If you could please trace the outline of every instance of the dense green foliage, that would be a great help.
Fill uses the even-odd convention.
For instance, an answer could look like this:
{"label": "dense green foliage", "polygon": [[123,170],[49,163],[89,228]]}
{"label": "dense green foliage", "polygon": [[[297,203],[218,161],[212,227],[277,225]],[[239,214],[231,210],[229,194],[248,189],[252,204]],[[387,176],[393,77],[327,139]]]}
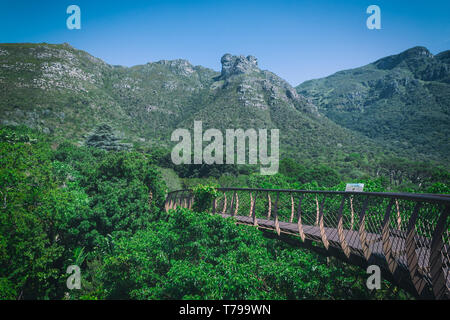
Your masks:
{"label": "dense green foliage", "polygon": [[192,188],[192,192],[194,196],[194,201],[193,210],[198,212],[202,212],[204,211],[211,206],[212,201],[216,198],[219,194],[215,186],[198,184]]}
{"label": "dense green foliage", "polygon": [[[188,299],[334,299],[357,298],[399,298],[407,296],[387,282],[383,283],[383,290],[371,294],[365,287],[365,273],[357,268],[263,237],[261,231],[248,227],[235,225],[233,221],[210,215],[199,208],[195,211],[183,209],[166,213],[162,210],[165,190],[155,159],[142,153],[121,151],[109,152],[100,149],[75,146],[69,143],[51,144],[46,137],[22,128],[1,128],[0,133],[0,196],[0,299]],[[296,185],[282,174],[269,177],[252,174],[246,178],[250,186],[267,187],[291,187]],[[66,287],[66,268],[74,263],[82,269],[82,289],[69,291]],[[217,195],[214,188],[206,185],[195,188],[197,197],[205,196],[205,204]],[[309,188],[318,188],[317,183],[311,183]],[[322,174],[330,175],[326,169]]]}
{"label": "dense green foliage", "polygon": [[96,127],[94,131],[88,136],[86,140],[85,145],[102,149],[107,150],[126,150],[130,149],[132,145],[118,142],[120,140],[113,132],[112,127],[107,124],[103,124]]}
{"label": "dense green foliage", "polygon": [[[189,176],[183,179],[184,187],[191,188],[198,184],[212,184],[224,187],[247,187],[270,188],[301,189],[345,190],[345,183],[363,182],[367,182],[376,181],[380,186],[381,190],[368,190],[372,191],[388,191],[434,193],[450,193],[450,172],[440,166],[430,166],[425,163],[410,161],[400,158],[392,158],[379,163],[380,167],[371,175],[363,174],[357,177],[340,172],[324,163],[316,162],[301,162],[288,158],[282,158],[280,162],[279,173],[272,176],[262,176],[256,172],[255,167],[247,166],[243,168],[236,167],[228,171],[224,168],[225,172],[218,176],[205,176],[199,175]],[[346,157],[352,165],[356,167],[361,159],[359,154],[351,154]],[[176,168],[177,172],[191,171],[194,165],[181,165]],[[165,165],[165,161],[161,161],[159,165]]]}
{"label": "dense green foliage", "polygon": [[[0,299],[301,299],[408,298],[405,293],[384,281],[382,290],[370,294],[365,287],[365,273],[357,268],[267,238],[258,230],[205,212],[218,195],[216,187],[246,187],[280,189],[343,190],[347,182],[364,182],[366,191],[401,191],[450,194],[448,131],[449,97],[448,52],[432,57],[421,48],[415,48],[355,70],[343,71],[324,79],[309,81],[294,89],[275,74],[258,69],[255,58],[246,72],[226,75],[180,60],[160,61],[130,68],[110,65],[68,45],[28,44],[1,44],[0,49],[1,96],[0,107],[1,124],[13,127],[0,127]],[[280,128],[280,172],[272,176],[261,176],[257,165],[173,165],[170,155],[170,133],[176,128],[192,128],[193,120],[202,120],[205,129],[252,128]],[[163,211],[166,191],[192,187],[196,201],[193,210]],[[69,291],[66,286],[66,268],[74,263],[82,269],[82,289]],[[340,204],[329,197],[324,207],[334,209]],[[317,199],[305,197],[305,204],[314,210]],[[280,203],[290,203],[288,197],[280,197]],[[264,212],[264,203],[260,200],[258,211]],[[279,214],[290,215],[281,208]]]}
{"label": "dense green foliage", "polygon": [[0,181],[2,202],[0,220],[0,260],[2,285],[0,293],[3,298],[61,298],[64,290],[64,269],[75,256],[79,256],[82,247],[89,253],[111,236],[118,234],[129,235],[147,227],[151,220],[156,218],[163,203],[165,190],[158,171],[144,155],[131,152],[109,153],[88,148],[79,148],[67,143],[61,145],[55,150],[51,149],[49,143],[43,142],[43,137],[31,138],[29,133],[2,129],[0,133]]}
{"label": "dense green foliage", "polygon": [[[184,209],[168,212],[166,218],[153,223],[150,229],[139,232],[131,238],[122,238],[114,241],[114,249],[104,257],[102,267],[91,275],[91,280],[103,283],[103,297],[110,298],[155,299],[322,299],[371,298],[371,294],[365,289],[365,275],[363,271],[335,261],[327,263],[326,258],[263,237],[260,231],[244,226],[236,226],[232,220]],[[376,293],[378,297],[391,298],[405,297],[387,284],[382,284],[387,286],[384,291]]]}

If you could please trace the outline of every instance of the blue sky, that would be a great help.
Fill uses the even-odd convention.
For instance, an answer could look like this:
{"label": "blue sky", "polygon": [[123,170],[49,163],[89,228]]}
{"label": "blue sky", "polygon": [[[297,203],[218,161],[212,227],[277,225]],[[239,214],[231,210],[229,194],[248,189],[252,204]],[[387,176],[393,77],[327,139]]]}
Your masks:
{"label": "blue sky", "polygon": [[[130,1],[70,0],[44,1],[0,0],[0,42],[27,42],[68,43],[110,63],[130,66],[165,59],[185,58],[193,64],[220,70],[220,57],[225,53],[257,56],[260,67],[274,72],[294,85],[310,79],[326,76],[340,70],[361,66],[374,61],[384,56],[394,54],[417,45],[426,46],[433,54],[450,49],[450,1],[333,1],[329,0],[301,1],[230,0],[222,1]],[[66,25],[66,7],[76,3],[81,9],[81,30],[67,30]],[[366,26],[367,17],[366,8],[374,3],[381,8],[381,30],[369,30]]]}

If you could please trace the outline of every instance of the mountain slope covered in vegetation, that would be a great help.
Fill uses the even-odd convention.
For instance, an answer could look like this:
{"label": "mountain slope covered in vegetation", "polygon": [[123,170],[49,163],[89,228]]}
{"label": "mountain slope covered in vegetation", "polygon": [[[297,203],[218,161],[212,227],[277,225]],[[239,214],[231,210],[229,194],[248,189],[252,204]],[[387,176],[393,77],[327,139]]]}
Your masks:
{"label": "mountain slope covered in vegetation", "polygon": [[281,150],[290,152],[298,158],[309,158],[336,159],[343,153],[362,152],[370,154],[388,152],[389,148],[381,147],[363,136],[341,127],[320,114],[316,106],[300,95],[285,81],[269,71],[260,70],[254,57],[233,56],[229,54],[222,56],[222,73],[199,66],[192,66],[187,60],[159,61],[129,68],[109,65],[85,52],[73,48],[68,45],[32,44],[2,44],[0,48],[0,88],[3,99],[0,103],[0,115],[3,124],[23,124],[58,136],[83,141],[99,122],[109,122],[126,141],[144,145],[170,145],[170,133],[177,128],[192,128],[194,120],[203,121],[204,129],[215,128],[223,130],[227,128],[280,128]]}
{"label": "mountain slope covered in vegetation", "polygon": [[[371,65],[350,71],[344,71],[325,79],[308,81],[295,89],[271,71],[261,70],[255,57],[226,54],[221,58],[222,68],[221,72],[194,65],[185,60],[164,60],[131,67],[113,66],[67,44],[45,44],[0,44],[0,124],[16,126],[23,124],[49,135],[57,144],[67,139],[82,145],[89,141],[104,124],[112,128],[114,139],[122,141],[121,147],[131,146],[146,151],[162,148],[166,161],[160,164],[166,167],[173,167],[168,156],[174,143],[170,141],[171,133],[178,128],[192,129],[195,120],[203,122],[203,130],[210,128],[224,129],[275,128],[280,130],[281,158],[290,157],[309,169],[325,165],[347,179],[386,176],[393,183],[409,182],[420,185],[438,167],[448,168],[448,108],[449,104],[448,51],[432,57],[425,48],[413,48],[398,56],[384,58]],[[174,168],[184,177],[204,177],[211,174],[211,170],[192,165],[194,169]],[[226,172],[228,167],[214,168],[216,177]]]}
{"label": "mountain slope covered in vegetation", "polygon": [[445,51],[433,56],[425,47],[414,47],[399,54],[383,58],[362,67],[338,72],[326,78],[307,81],[296,87],[298,93],[310,98],[323,114],[338,124],[387,145],[391,146],[400,152],[404,151],[419,158],[427,157],[448,164],[450,155],[450,51]]}

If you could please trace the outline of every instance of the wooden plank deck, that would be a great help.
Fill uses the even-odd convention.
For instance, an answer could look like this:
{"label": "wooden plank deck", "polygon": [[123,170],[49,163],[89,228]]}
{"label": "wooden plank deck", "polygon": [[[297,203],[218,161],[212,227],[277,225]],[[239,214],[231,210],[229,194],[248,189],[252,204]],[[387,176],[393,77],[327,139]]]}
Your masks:
{"label": "wooden plank deck", "polygon": [[[405,248],[406,236],[403,232],[396,232],[390,235],[390,239],[396,260],[407,271],[407,260]],[[369,244],[369,248],[372,253],[374,259],[387,264],[383,250],[382,235],[373,233],[367,233],[366,242]],[[345,239],[348,245],[352,251],[363,255],[363,250],[358,231],[344,229]],[[430,249],[426,247],[416,249],[419,268],[424,271],[428,272]],[[302,225],[306,238],[315,241],[321,242],[321,234],[319,226]],[[324,227],[327,239],[331,242],[334,247],[341,248],[337,228]],[[294,235],[299,236],[298,224],[279,221],[279,225],[281,232]],[[253,218],[246,216],[236,216],[221,213],[221,216],[225,218],[233,217],[237,222],[242,224],[253,225]],[[258,226],[264,228],[276,231],[275,221],[265,219],[257,218],[257,222]],[[449,288],[450,286],[450,278],[449,280]]]}

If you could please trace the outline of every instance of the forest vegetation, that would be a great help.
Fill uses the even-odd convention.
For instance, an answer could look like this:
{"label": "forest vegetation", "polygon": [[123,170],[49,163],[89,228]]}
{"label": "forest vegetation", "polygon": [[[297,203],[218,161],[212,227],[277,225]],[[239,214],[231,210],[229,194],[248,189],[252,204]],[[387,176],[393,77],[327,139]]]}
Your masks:
{"label": "forest vegetation", "polygon": [[[77,146],[70,142],[54,143],[44,134],[22,127],[1,127],[0,132],[0,213],[0,299],[361,299],[386,299],[411,298],[408,294],[387,282],[383,282],[383,289],[371,294],[365,287],[365,272],[353,266],[309,252],[263,236],[262,232],[254,228],[235,224],[232,220],[210,215],[198,208],[164,211],[164,202],[167,186],[188,187],[200,184],[225,186],[230,184],[250,187],[343,190],[346,181],[330,168],[320,165],[309,168],[289,159],[283,159],[280,173],[272,176],[262,176],[246,168],[231,167],[223,172],[204,173],[195,166],[173,168],[167,167],[166,156],[160,149],[150,153],[133,150],[107,150],[90,146]],[[436,169],[427,173],[419,191],[429,193],[448,193],[448,172]],[[387,177],[365,179],[367,191],[411,190],[408,184],[391,185]],[[69,291],[66,286],[66,267],[74,264],[80,266],[82,273],[82,289]],[[175,171],[183,177],[174,183]]]}

